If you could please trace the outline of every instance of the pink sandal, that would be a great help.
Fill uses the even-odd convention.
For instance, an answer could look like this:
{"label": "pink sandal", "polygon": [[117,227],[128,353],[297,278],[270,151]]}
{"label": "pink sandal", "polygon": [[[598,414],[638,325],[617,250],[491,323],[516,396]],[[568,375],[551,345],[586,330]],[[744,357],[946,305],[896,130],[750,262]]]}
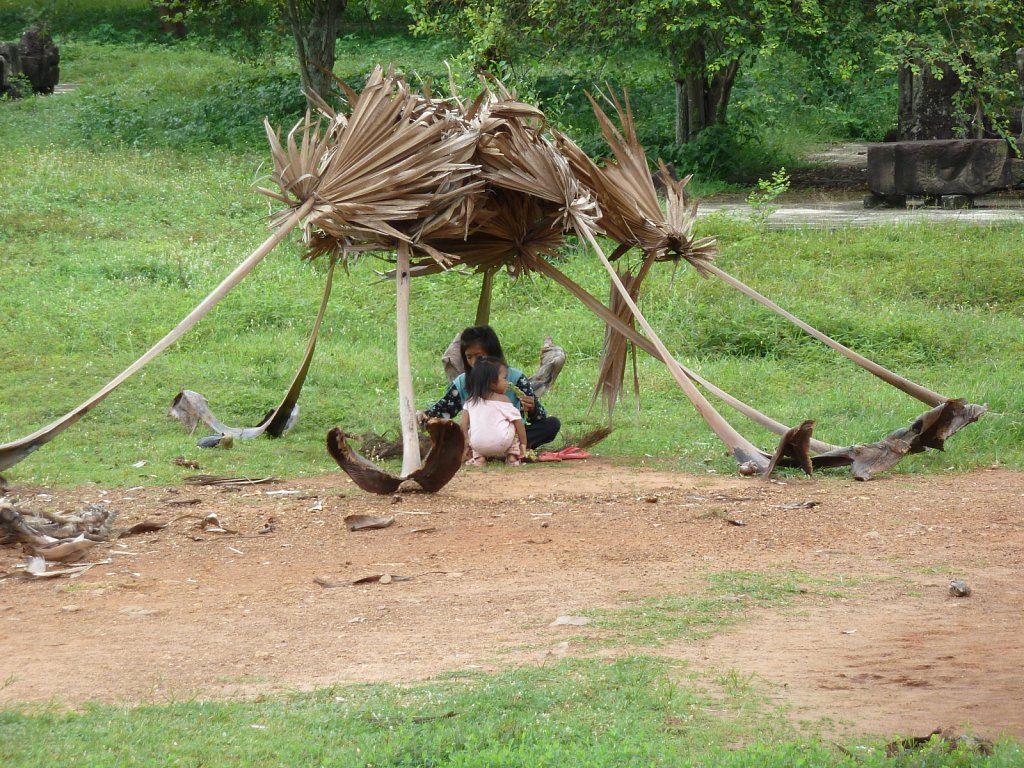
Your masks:
{"label": "pink sandal", "polygon": [[538,461],[545,461],[549,462],[567,460],[590,458],[592,455],[588,452],[575,446],[571,446],[556,452],[548,451],[542,452],[538,454]]}

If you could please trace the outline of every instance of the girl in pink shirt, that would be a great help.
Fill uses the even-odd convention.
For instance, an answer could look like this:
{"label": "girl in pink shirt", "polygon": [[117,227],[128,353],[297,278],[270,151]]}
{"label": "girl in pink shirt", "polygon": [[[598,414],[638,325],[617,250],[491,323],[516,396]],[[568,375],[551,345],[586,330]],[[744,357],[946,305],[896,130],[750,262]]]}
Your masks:
{"label": "girl in pink shirt", "polygon": [[501,358],[485,356],[477,359],[468,374],[466,384],[469,396],[464,406],[460,423],[466,439],[467,464],[484,466],[488,458],[503,457],[508,465],[521,465],[527,439],[522,414],[506,394],[508,387],[508,367]]}

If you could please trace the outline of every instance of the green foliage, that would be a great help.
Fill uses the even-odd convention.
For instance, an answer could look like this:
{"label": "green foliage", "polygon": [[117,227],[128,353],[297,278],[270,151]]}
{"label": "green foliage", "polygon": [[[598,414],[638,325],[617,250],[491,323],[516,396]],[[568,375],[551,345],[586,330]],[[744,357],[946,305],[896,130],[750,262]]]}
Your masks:
{"label": "green foliage", "polygon": [[33,87],[31,82],[28,77],[22,74],[19,74],[8,77],[5,83],[7,90],[0,94],[0,99],[5,100],[12,100],[27,97],[33,93]]}
{"label": "green foliage", "polygon": [[282,45],[279,41],[288,39],[289,31],[281,24],[278,0],[177,0],[171,4],[164,0],[152,0],[154,6],[164,15],[170,12],[170,19],[184,23],[191,38],[196,38],[212,50],[224,51],[244,61],[258,61]]}
{"label": "green foliage", "polygon": [[940,77],[939,64],[949,65],[963,84],[961,110],[966,123],[972,121],[975,107],[981,107],[988,115],[1005,117],[1009,100],[1013,100],[1017,76],[1014,64],[1014,52],[1024,38],[1024,18],[1017,3],[1006,0],[975,0],[968,4],[943,0],[937,2],[918,0],[886,0],[877,4],[877,14],[881,30],[878,41],[880,53],[890,69],[903,65],[916,71],[922,67],[932,67]]}
{"label": "green foliage", "polygon": [[747,204],[751,207],[751,221],[757,225],[764,227],[772,213],[778,210],[778,206],[773,204],[778,197],[788,191],[790,186],[790,178],[784,167],[772,172],[770,179],[759,179],[756,188],[749,193],[746,199]]}
{"label": "green foliage", "polygon": [[113,67],[130,58],[142,64],[132,70],[131,81],[111,77],[113,72],[98,70],[76,95],[76,103],[65,129],[72,133],[66,139],[93,146],[172,147],[208,146],[240,149],[264,147],[266,140],[262,125],[264,116],[275,126],[290,128],[304,113],[306,106],[300,82],[293,70],[231,62],[226,58],[190,49],[178,54],[164,47],[142,47],[130,55],[112,46],[66,46],[71,59],[81,58],[89,68],[98,59]]}
{"label": "green foliage", "polygon": [[847,51],[844,46],[853,42],[824,35],[828,40],[815,41],[814,46],[805,45],[776,48],[746,66],[737,81],[730,106],[731,114],[747,115],[767,137],[792,136],[803,146],[821,139],[881,141],[896,122],[897,82],[891,75],[877,72],[870,48]]}
{"label": "green foliage", "polygon": [[35,27],[59,39],[72,34],[78,39],[89,39],[99,42],[116,42],[121,43],[164,40],[166,36],[161,29],[158,17],[148,0],[0,0],[0,40],[18,39],[26,28]]}
{"label": "green foliage", "polygon": [[702,178],[717,179],[738,184],[769,172],[780,164],[793,164],[797,158],[788,155],[785,149],[771,146],[769,134],[755,127],[755,123],[746,115],[741,115],[705,128],[696,138],[682,145],[670,145],[657,147],[656,154],[674,164],[677,169],[695,173]]}

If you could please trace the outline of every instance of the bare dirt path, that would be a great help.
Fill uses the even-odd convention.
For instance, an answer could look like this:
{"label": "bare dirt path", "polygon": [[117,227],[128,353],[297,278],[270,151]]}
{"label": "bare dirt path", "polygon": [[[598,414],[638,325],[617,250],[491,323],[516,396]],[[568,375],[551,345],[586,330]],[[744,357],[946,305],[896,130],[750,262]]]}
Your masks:
{"label": "bare dirt path", "polygon": [[[561,655],[588,653],[577,638],[600,633],[594,627],[551,627],[556,617],[588,609],[624,607],[640,596],[699,593],[706,574],[736,570],[796,574],[810,587],[784,610],[752,611],[739,626],[700,641],[676,640],[650,651],[681,659],[710,674],[734,670],[755,680],[798,721],[831,718],[836,734],[918,734],[937,727],[969,725],[977,735],[1024,737],[1024,473],[995,469],[937,477],[886,476],[860,484],[843,475],[783,478],[781,482],[690,475],[593,458],[587,461],[464,470],[437,496],[374,497],[358,490],[341,474],[240,488],[196,487],[117,489],[10,489],[24,508],[73,511],[88,503],[106,503],[119,512],[118,525],[175,520],[162,531],[127,538],[97,555],[113,559],[73,579],[30,580],[17,574],[24,557],[18,547],[0,547],[0,605],[0,705],[43,702],[144,701],[240,696],[357,681],[409,681],[448,670],[536,664]],[[349,532],[342,519],[352,513],[396,516],[387,529]],[[351,585],[353,580],[376,573],[416,577],[387,584]],[[197,526],[210,512],[237,534],[204,532]],[[965,578],[974,590],[968,599],[949,596],[949,579]],[[818,502],[811,508],[791,508],[795,502]]]}

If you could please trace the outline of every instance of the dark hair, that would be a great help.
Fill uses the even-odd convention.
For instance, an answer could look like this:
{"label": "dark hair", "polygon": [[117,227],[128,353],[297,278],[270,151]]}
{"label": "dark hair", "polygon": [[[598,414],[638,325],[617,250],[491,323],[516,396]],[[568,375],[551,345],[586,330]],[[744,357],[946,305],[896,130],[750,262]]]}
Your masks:
{"label": "dark hair", "polygon": [[502,367],[507,369],[507,365],[503,359],[495,356],[482,356],[477,359],[476,365],[471,368],[467,374],[466,385],[469,400],[476,399],[484,399],[491,391],[491,387],[498,379]]}
{"label": "dark hair", "polygon": [[460,337],[460,354],[465,370],[468,374],[471,368],[467,361],[465,352],[470,345],[480,345],[484,350],[486,355],[504,360],[505,357],[498,337],[494,330],[488,325],[482,325],[465,328]]}

